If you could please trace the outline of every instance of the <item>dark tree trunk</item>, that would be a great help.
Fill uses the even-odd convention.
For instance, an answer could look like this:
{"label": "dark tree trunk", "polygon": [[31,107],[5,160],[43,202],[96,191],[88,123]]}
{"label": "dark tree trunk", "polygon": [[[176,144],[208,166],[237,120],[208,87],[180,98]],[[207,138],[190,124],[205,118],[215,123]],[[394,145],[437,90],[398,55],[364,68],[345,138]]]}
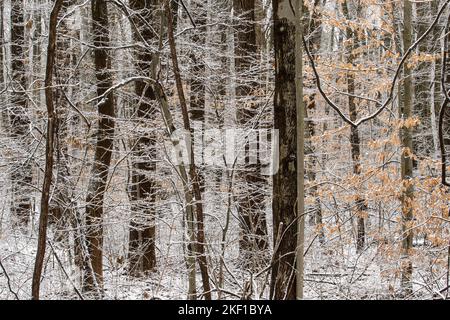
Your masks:
{"label": "dark tree trunk", "polygon": [[[402,240],[401,283],[403,294],[408,295],[412,293],[412,262],[410,258],[410,250],[412,249],[413,231],[411,223],[413,219],[413,212],[412,203],[414,196],[414,189],[411,180],[413,177],[413,159],[412,155],[413,149],[413,131],[411,127],[403,126],[400,130],[401,145],[402,149],[401,158],[401,163],[402,193],[401,197],[402,213]],[[408,119],[412,116],[412,91],[413,87],[410,68],[407,63],[403,69],[403,74],[404,78],[401,92],[399,113],[401,118]],[[412,3],[410,0],[404,0],[403,17],[404,30],[402,35],[403,39],[403,53],[412,45]]]}
{"label": "dark tree trunk", "polygon": [[[74,211],[71,201],[73,190],[73,186],[70,181],[69,162],[68,133],[70,123],[69,116],[69,106],[66,97],[64,85],[70,76],[74,63],[74,50],[70,50],[70,39],[61,37],[56,40],[55,63],[55,82],[61,86],[54,94],[56,103],[58,110],[55,126],[55,139],[56,149],[55,170],[57,174],[57,179],[55,183],[55,189],[50,202],[49,213],[49,222],[54,225],[55,235],[55,240],[59,241],[68,240],[69,233],[61,231],[70,225],[70,221],[73,217]],[[62,20],[59,27],[60,33],[69,34],[69,27],[67,24],[67,20]],[[69,4],[70,3],[66,0],[62,4],[61,11],[66,11]]]}
{"label": "dark tree trunk", "polygon": [[24,39],[25,29],[23,13],[24,12],[23,1],[17,0],[11,0],[11,67],[13,91],[11,95],[11,107],[9,110],[9,124],[11,137],[19,148],[18,154],[14,156],[14,161],[11,175],[12,195],[11,212],[14,220],[14,224],[21,225],[28,223],[30,212],[32,208],[31,198],[32,168],[31,164],[26,155],[19,153],[27,151],[27,134],[29,130],[28,100],[24,91],[26,87],[25,62],[26,54],[25,37]]}
{"label": "dark tree trunk", "polygon": [[[240,253],[244,268],[256,268],[258,264],[263,265],[266,258],[268,244],[267,235],[267,226],[265,214],[264,193],[264,187],[267,183],[267,179],[261,174],[261,165],[258,149],[255,164],[249,153],[256,151],[249,148],[255,148],[251,144],[248,138],[245,142],[245,164],[238,178],[243,185],[242,191],[236,195],[241,230],[239,245]],[[238,102],[237,113],[237,121],[241,129],[248,130],[248,126],[256,116],[258,111],[258,106],[254,101],[258,87],[257,74],[252,74],[252,67],[258,64],[255,22],[255,0],[233,0],[234,13],[240,20],[237,24],[235,36],[235,68],[237,76],[236,98]],[[259,149],[259,143],[255,146]]]}
{"label": "dark tree trunk", "polygon": [[45,82],[45,91],[47,111],[47,125],[46,148],[46,161],[42,191],[38,243],[32,282],[32,300],[39,300],[42,269],[46,250],[47,228],[49,210],[50,190],[52,182],[54,157],[55,127],[57,115],[54,107],[53,96],[53,71],[55,60],[58,14],[62,6],[63,0],[57,0],[54,5],[50,18],[48,42]]}
{"label": "dark tree trunk", "polygon": [[[102,261],[103,243],[103,215],[104,197],[112,153],[114,134],[114,97],[112,93],[108,93],[103,99],[100,99],[98,109],[99,118],[98,129],[96,136],[95,156],[88,188],[88,193],[86,201],[86,227],[87,255],[83,260],[84,275],[83,280],[83,291],[97,293],[102,292],[103,282],[103,265]],[[109,45],[109,29],[107,3],[103,0],[92,0],[92,25],[94,44],[94,60],[97,83],[97,95],[102,96],[112,85],[112,77],[110,71],[110,61],[107,50],[103,49]]]}
{"label": "dark tree trunk", "polygon": [[296,299],[295,257],[297,242],[297,227],[296,210],[297,192],[296,139],[297,135],[296,118],[295,57],[295,26],[293,14],[289,7],[289,0],[273,0],[274,28],[275,70],[274,124],[275,129],[279,129],[279,157],[278,170],[273,179],[273,226],[274,252],[270,292],[271,299]]}
{"label": "dark tree trunk", "polygon": [[[138,120],[143,132],[137,139],[133,161],[132,186],[131,194],[132,206],[132,214],[129,235],[129,270],[131,275],[139,276],[156,268],[155,226],[155,181],[151,176],[156,167],[155,158],[156,158],[155,137],[153,133],[146,133],[144,128],[154,120],[155,111],[155,94],[152,86],[147,86],[142,80],[135,83],[136,104]],[[158,0],[132,0],[129,4],[131,9],[140,14],[142,19],[134,19],[137,30],[133,28],[133,37],[136,42],[142,42],[141,37],[148,43],[155,39],[155,33],[142,20],[148,23],[155,22],[156,18],[154,13]],[[150,76],[154,54],[148,49],[138,47],[135,54],[135,64],[138,74],[145,76]]]}
{"label": "dark tree trunk", "polygon": [[[192,13],[196,28],[192,37],[192,41],[193,47],[189,55],[190,59],[191,78],[189,79],[190,89],[190,110],[189,110],[192,122],[193,130],[199,130],[199,134],[202,145],[196,148],[200,154],[200,163],[197,164],[200,168],[204,163],[204,155],[203,150],[205,123],[205,69],[205,61],[204,48],[206,40],[207,7],[202,1],[192,3]],[[199,175],[200,189],[203,194],[205,188],[204,176],[199,169]],[[194,138],[194,132],[192,132],[192,138]]]}
{"label": "dark tree trunk", "polygon": [[[365,247],[365,218],[367,209],[366,200],[361,194],[361,189],[357,189],[358,194],[355,202],[357,222],[357,237],[356,241],[357,247],[357,251],[360,252]],[[352,125],[350,135],[351,149],[351,153],[353,164],[353,173],[359,177],[361,174],[361,160],[360,139],[358,127],[353,127]],[[355,74],[351,71],[346,74],[348,96],[350,120],[356,121],[358,117],[358,113],[356,101],[354,96],[356,87],[355,78]],[[349,49],[349,53],[347,61],[352,66],[356,58],[353,52],[356,48],[356,44],[352,44]],[[346,19],[351,20],[347,0],[341,5]],[[353,31],[350,27],[346,27],[346,36],[347,40],[356,38]],[[356,11],[360,13],[360,8]]]}

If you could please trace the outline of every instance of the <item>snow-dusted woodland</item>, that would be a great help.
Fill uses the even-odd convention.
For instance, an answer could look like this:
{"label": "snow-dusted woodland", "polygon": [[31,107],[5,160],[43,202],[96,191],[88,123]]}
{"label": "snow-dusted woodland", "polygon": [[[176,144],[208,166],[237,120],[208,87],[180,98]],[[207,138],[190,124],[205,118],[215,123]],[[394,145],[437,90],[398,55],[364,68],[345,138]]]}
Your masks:
{"label": "snow-dusted woodland", "polygon": [[448,155],[450,149],[449,62],[450,0],[409,1],[325,0],[0,0],[0,299],[448,299],[450,254]]}

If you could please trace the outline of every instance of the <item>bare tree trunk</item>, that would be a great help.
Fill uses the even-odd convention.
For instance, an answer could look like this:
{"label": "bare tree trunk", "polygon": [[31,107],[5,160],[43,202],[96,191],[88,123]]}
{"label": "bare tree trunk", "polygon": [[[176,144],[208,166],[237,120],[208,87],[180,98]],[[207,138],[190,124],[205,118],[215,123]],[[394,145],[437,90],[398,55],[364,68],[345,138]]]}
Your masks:
{"label": "bare tree trunk", "polygon": [[30,122],[28,110],[28,99],[24,91],[26,88],[25,59],[26,61],[25,40],[25,27],[23,13],[24,9],[22,0],[11,0],[11,67],[13,91],[11,95],[11,107],[9,111],[9,122],[11,137],[15,142],[19,148],[18,153],[15,157],[11,175],[12,195],[11,211],[15,225],[23,225],[28,223],[30,212],[32,208],[31,198],[32,168],[31,163],[26,155],[19,154],[27,150],[27,136]]}
{"label": "bare tree trunk", "polygon": [[[412,135],[412,127],[404,125],[401,129],[401,143],[403,149],[401,156],[401,169],[402,187],[403,191],[401,196],[402,212],[402,269],[401,284],[404,294],[408,295],[412,293],[412,262],[409,256],[412,248],[413,234],[412,228],[413,212],[412,208],[413,192],[412,178],[413,176],[413,163],[412,154],[413,150]],[[412,88],[411,69],[406,63],[403,70],[403,88],[400,110],[400,117],[406,120],[412,116]],[[403,21],[404,26],[403,37],[403,46],[405,52],[412,44],[412,24],[411,20],[412,12],[412,5],[410,0],[404,0]]]}
{"label": "bare tree trunk", "polygon": [[[200,163],[197,167],[199,186],[202,197],[204,197],[205,185],[205,176],[201,171],[200,167],[204,165],[204,143],[206,123],[205,112],[205,104],[206,94],[205,77],[206,73],[205,56],[206,35],[207,31],[206,27],[207,21],[207,1],[202,0],[191,2],[191,12],[196,28],[192,37],[192,47],[189,53],[190,63],[190,72],[189,85],[190,89],[189,98],[189,108],[190,118],[192,122],[191,135],[191,140],[192,152],[196,149],[200,157]],[[196,279],[195,272],[195,251],[193,245],[195,242],[195,219],[192,210],[186,215],[186,221],[188,228],[188,236],[191,240],[187,247],[187,257],[188,269],[190,272],[189,281],[189,290],[188,299],[197,299],[195,283]],[[200,145],[195,145],[196,137],[200,136]],[[176,20],[174,20],[174,29],[175,31]],[[175,12],[173,8],[171,12]]]}
{"label": "bare tree trunk", "polygon": [[[243,191],[236,195],[241,231],[239,246],[241,258],[245,268],[256,268],[266,260],[265,256],[268,245],[263,188],[267,181],[261,173],[261,163],[258,150],[256,156],[256,163],[252,163],[250,153],[254,151],[248,138],[244,141],[245,164],[239,177],[244,185]],[[257,65],[257,49],[255,23],[255,0],[234,0],[234,14],[240,19],[235,36],[235,65],[237,77],[236,97],[238,101],[237,120],[241,128],[245,130],[256,116],[258,111],[258,105],[252,101],[258,90],[257,75],[252,74],[252,67]],[[259,143],[255,146],[259,149]]]}
{"label": "bare tree trunk", "polygon": [[[192,12],[194,21],[196,25],[196,30],[191,40],[193,47],[189,55],[190,61],[191,76],[189,80],[190,92],[189,101],[190,113],[192,122],[193,130],[199,130],[200,139],[203,144],[197,148],[196,148],[200,154],[200,158],[202,162],[197,166],[200,167],[204,162],[204,153],[203,155],[204,145],[205,115],[205,95],[206,91],[205,82],[205,70],[206,72],[204,49],[206,42],[206,28],[205,26],[207,22],[207,6],[206,1],[202,0],[198,2],[192,2]],[[199,177],[200,189],[202,193],[205,191],[205,178],[201,171],[198,171]],[[191,141],[194,142],[194,132],[191,132]]]}
{"label": "bare tree trunk", "polygon": [[[194,256],[195,252],[195,223],[193,199],[192,191],[189,186],[188,175],[181,158],[177,158],[177,169],[180,176],[183,187],[184,197],[186,209],[186,215],[188,239],[186,259],[189,274],[188,277],[188,300],[197,300],[196,281],[196,274],[195,265],[196,257]],[[176,130],[170,110],[167,98],[161,85],[158,83],[154,85],[155,93],[159,102],[161,111],[167,131],[171,136]],[[180,140],[171,139],[175,150],[178,146]]]}
{"label": "bare tree trunk", "polygon": [[[176,152],[177,160],[177,168],[183,188],[185,207],[185,211],[184,220],[186,223],[187,238],[185,258],[188,272],[188,292],[187,299],[192,300],[197,300],[196,275],[196,253],[195,244],[196,240],[195,233],[195,222],[193,198],[192,190],[189,187],[188,175],[180,154]],[[176,130],[166,94],[161,84],[158,81],[153,84],[153,89],[159,104],[161,113],[168,133],[171,138],[173,147],[177,150],[180,142],[178,138],[177,140],[173,135]],[[167,21],[165,15],[161,14],[160,19],[159,48],[159,52],[155,53],[152,60],[152,64],[151,75],[152,79],[158,79],[158,68],[160,59],[159,55],[163,46],[163,37]],[[175,28],[175,20],[173,23]]]}
{"label": "bare tree trunk", "polygon": [[[232,81],[228,75],[231,74],[230,67],[230,62],[231,58],[227,55],[230,45],[229,40],[233,35],[228,29],[226,24],[218,27],[218,31],[220,34],[220,53],[221,51],[220,61],[221,67],[220,80],[217,84],[216,90],[217,94],[215,98],[214,112],[215,112],[214,124],[221,130],[224,128],[226,107],[229,96],[227,96],[227,90],[230,86],[230,81]],[[227,205],[225,213],[224,211],[225,219],[224,226],[222,230],[220,260],[218,270],[218,288],[224,288],[225,279],[224,274],[225,262],[226,242],[231,215],[232,195],[232,188],[233,184],[232,177],[232,172],[223,176],[222,169],[213,170],[213,179],[216,184],[217,191],[219,191],[221,186],[222,181],[228,184]],[[225,12],[229,18],[224,21],[228,23],[231,18],[232,3],[225,1],[221,3],[221,9]],[[220,208],[222,207],[223,201],[219,193],[216,206]],[[223,292],[219,289],[217,299],[221,301]]]}
{"label": "bare tree trunk", "polygon": [[[98,103],[99,122],[97,134],[97,141],[95,149],[95,156],[88,188],[88,193],[86,201],[86,236],[88,256],[83,258],[83,267],[85,272],[83,279],[83,291],[97,294],[102,291],[103,283],[103,264],[102,260],[103,246],[103,227],[104,197],[112,153],[114,134],[114,119],[115,115],[113,94],[109,93],[102,99]],[[103,0],[92,0],[92,28],[94,36],[94,60],[97,83],[97,93],[99,97],[106,92],[106,90],[112,86],[112,77],[110,69],[110,61],[106,48],[110,43],[107,3]]]}
{"label": "bare tree trunk", "polygon": [[431,90],[430,99],[430,112],[431,130],[434,149],[433,147],[433,154],[432,154],[435,159],[439,159],[439,142],[437,122],[436,106],[435,95],[436,91],[436,87],[435,83],[438,78],[437,76],[438,64],[433,60],[432,67],[432,71],[430,75]]}
{"label": "bare tree trunk", "polygon": [[[422,152],[428,156],[432,155],[435,152],[433,146],[434,142],[432,134],[429,129],[431,125],[431,108],[429,107],[433,99],[434,91],[430,90],[432,85],[430,81],[429,70],[431,63],[426,61],[419,61],[414,76],[414,91],[413,95],[414,99],[414,112],[421,120],[419,126],[414,130],[418,133],[413,139],[413,150]],[[417,30],[417,35],[420,36],[426,31],[430,22],[433,13],[432,10],[432,1],[415,3],[415,14],[414,29]],[[420,43],[417,49],[419,54],[426,54],[433,39],[432,37]]]}
{"label": "bare tree trunk", "polygon": [[304,142],[305,132],[305,112],[303,98],[303,26],[302,22],[303,18],[303,0],[296,0],[295,19],[295,81],[296,89],[297,135],[296,139],[297,165],[297,223],[298,229],[296,255],[296,299],[299,300],[303,299],[304,275],[304,248],[305,232],[304,183],[305,169],[304,152],[305,146]]}
{"label": "bare tree trunk", "polygon": [[[367,211],[366,199],[361,194],[361,189],[357,189],[358,194],[355,201],[357,222],[357,236],[356,243],[357,251],[360,252],[364,249],[365,243],[365,218]],[[354,127],[352,126],[350,130],[351,154],[353,165],[353,173],[357,176],[361,176],[361,151],[359,131],[358,127]],[[355,95],[356,84],[355,81],[355,74],[349,70],[346,75],[349,108],[350,118],[352,121],[356,121],[358,117],[357,105]],[[353,52],[356,48],[355,41],[350,39],[355,39],[355,35],[351,27],[347,26],[346,31],[346,37],[348,41],[352,40],[349,50],[347,61],[352,67],[356,58]],[[342,8],[344,15],[349,22],[351,19],[349,12],[348,0],[342,3]],[[357,9],[357,14],[362,10],[359,6]]]}
{"label": "bare tree trunk", "polygon": [[297,247],[297,221],[296,217],[297,187],[297,167],[296,162],[297,148],[296,144],[297,132],[296,91],[295,76],[295,19],[288,0],[273,0],[274,28],[275,66],[274,126],[279,131],[279,156],[278,170],[273,179],[273,239],[278,239],[277,249],[274,253],[270,290],[270,297],[274,299],[296,299],[296,284],[294,264]]}
{"label": "bare tree trunk", "polygon": [[[319,241],[322,245],[325,240],[322,215],[321,203],[316,182],[316,175],[317,156],[315,153],[315,147],[313,144],[312,139],[315,135],[316,129],[316,125],[313,120],[309,115],[311,111],[314,111],[316,107],[316,94],[315,92],[308,95],[307,104],[305,107],[305,122],[306,132],[305,147],[306,171],[309,182],[311,184],[310,191],[310,195],[314,198],[313,213],[311,214],[310,223],[314,224],[318,227]],[[321,16],[318,9],[319,4],[319,0],[315,0],[312,10],[309,10],[307,6],[303,5],[303,17],[305,22],[305,15],[308,14],[309,18],[308,24],[304,23],[306,29],[305,33],[308,37],[307,44],[311,52],[320,51],[321,39],[322,39]],[[314,91],[314,88],[308,88],[309,90]]]}
{"label": "bare tree trunk", "polygon": [[[434,149],[434,155],[438,160],[440,156],[440,151],[438,127],[437,125],[438,121],[439,106],[441,102],[439,98],[441,95],[441,89],[439,85],[436,85],[440,78],[442,70],[441,62],[440,58],[432,61],[432,71],[429,76],[431,85],[430,91],[430,116],[432,137]],[[444,29],[443,27],[436,26],[433,33],[433,37],[431,40],[431,44],[429,49],[433,52],[440,50],[442,45],[441,36]],[[439,10],[439,0],[433,0],[430,4],[431,11],[434,16]]]}
{"label": "bare tree trunk", "polygon": [[[145,132],[139,137],[135,148],[136,152],[133,158],[132,189],[131,193],[132,207],[132,214],[129,235],[129,270],[132,275],[139,276],[146,272],[153,271],[156,266],[155,237],[156,232],[155,219],[155,199],[156,195],[155,182],[150,175],[155,172],[156,164],[155,134]],[[133,33],[134,42],[142,42],[141,36],[148,43],[155,39],[154,31],[146,23],[154,22],[156,17],[154,13],[158,0],[132,0],[129,7],[140,14],[140,19],[135,19]],[[144,81],[138,81],[134,84],[137,103],[137,114],[140,124],[144,129],[154,118],[155,108],[154,104],[156,97],[152,86],[148,86]],[[150,49],[137,48],[136,53],[136,68],[139,73],[145,76],[150,76],[154,56]]]}
{"label": "bare tree trunk", "polygon": [[[49,223],[54,225],[54,238],[58,241],[68,241],[70,233],[62,231],[70,225],[70,220],[75,214],[71,201],[73,193],[73,187],[70,180],[68,139],[70,120],[69,104],[66,97],[68,95],[70,100],[70,93],[66,93],[64,87],[66,80],[70,78],[72,69],[74,65],[73,57],[74,53],[70,46],[70,39],[65,37],[57,39],[55,55],[55,82],[60,88],[54,92],[55,97],[54,101],[58,107],[58,114],[55,125],[55,145],[56,151],[55,166],[56,178],[54,191],[50,201],[49,210]],[[70,27],[68,24],[68,19],[63,19],[59,25],[59,32],[66,34],[70,34]],[[66,11],[69,3],[64,0],[60,11]]]}
{"label": "bare tree trunk", "polygon": [[[208,268],[205,249],[204,220],[203,204],[201,194],[199,178],[194,159],[194,150],[190,150],[190,164],[189,177],[191,181],[195,201],[197,230],[197,246],[198,260],[202,278],[204,294],[206,300],[211,300],[211,292],[209,280]],[[178,63],[176,46],[173,29],[173,14],[168,0],[165,0],[165,5],[167,13],[168,23],[167,22],[170,49],[176,84],[182,112],[184,128],[187,132],[191,132],[191,128],[185,96]]]}
{"label": "bare tree trunk", "polygon": [[57,114],[53,102],[53,75],[55,60],[58,14],[62,6],[63,0],[56,0],[50,16],[46,69],[45,82],[45,89],[47,112],[46,160],[43,187],[42,186],[41,208],[39,226],[38,244],[32,282],[32,296],[33,300],[39,300],[41,276],[46,247],[47,231],[47,226],[49,210],[50,190],[52,182],[54,157],[55,127],[57,119]]}

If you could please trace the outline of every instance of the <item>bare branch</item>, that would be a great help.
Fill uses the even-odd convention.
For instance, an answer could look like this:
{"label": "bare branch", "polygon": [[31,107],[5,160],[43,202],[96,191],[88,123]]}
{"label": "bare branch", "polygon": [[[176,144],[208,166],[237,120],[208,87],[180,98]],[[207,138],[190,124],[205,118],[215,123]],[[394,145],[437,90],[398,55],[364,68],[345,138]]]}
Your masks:
{"label": "bare branch", "polygon": [[311,53],[307,45],[305,38],[303,36],[303,44],[312,68],[315,77],[318,90],[329,106],[333,108],[344,121],[353,127],[357,127],[362,124],[378,116],[389,104],[392,100],[394,96],[395,87],[403,66],[411,54],[416,48],[432,31],[439,21],[446,8],[450,2],[450,0],[447,0],[442,6],[433,22],[420,38],[418,38],[415,42],[404,54],[396,70],[393,80],[392,80],[388,97],[383,103],[377,102],[380,107],[373,113],[354,122],[347,116],[344,113],[328,96],[324,91],[321,84],[321,80]]}

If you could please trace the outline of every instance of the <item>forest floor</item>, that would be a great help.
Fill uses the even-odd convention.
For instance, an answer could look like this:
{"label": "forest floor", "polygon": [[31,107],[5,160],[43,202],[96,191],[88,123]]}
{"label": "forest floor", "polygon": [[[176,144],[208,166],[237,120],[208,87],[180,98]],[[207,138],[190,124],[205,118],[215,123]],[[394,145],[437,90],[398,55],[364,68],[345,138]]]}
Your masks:
{"label": "forest floor", "polygon": [[[358,255],[352,245],[344,246],[339,250],[324,249],[318,245],[312,245],[306,257],[305,293],[306,299],[399,299],[399,284],[398,263],[383,261],[379,246],[375,245],[370,246]],[[172,239],[167,239],[166,245],[159,244],[159,265],[156,271],[142,278],[134,278],[126,275],[126,267],[120,259],[110,258],[119,256],[105,248],[105,299],[186,299],[187,279],[186,265],[183,257],[181,241],[176,241],[179,234],[173,233]],[[21,230],[14,233],[7,233],[3,231],[0,235],[0,258],[7,275],[0,269],[0,299],[15,299],[14,292],[21,299],[29,299],[36,246],[36,236],[24,236]],[[47,254],[44,266],[44,278],[42,284],[42,299],[77,299],[74,287],[80,288],[78,273],[72,262],[73,257],[65,244],[50,240],[53,244],[47,248]],[[239,267],[239,253],[236,246],[230,245],[227,250],[227,270],[225,290],[222,297],[226,299],[236,299],[241,293],[245,282],[252,278],[254,292],[253,299],[267,299],[269,294],[267,273],[263,274],[256,279]],[[425,265],[418,265],[414,271],[414,295],[408,298],[419,299],[429,299],[439,295],[437,288],[442,287],[445,274],[441,274],[435,284],[431,283]],[[202,292],[200,272],[197,276],[198,292]],[[211,268],[210,273],[217,274],[217,268]]]}

